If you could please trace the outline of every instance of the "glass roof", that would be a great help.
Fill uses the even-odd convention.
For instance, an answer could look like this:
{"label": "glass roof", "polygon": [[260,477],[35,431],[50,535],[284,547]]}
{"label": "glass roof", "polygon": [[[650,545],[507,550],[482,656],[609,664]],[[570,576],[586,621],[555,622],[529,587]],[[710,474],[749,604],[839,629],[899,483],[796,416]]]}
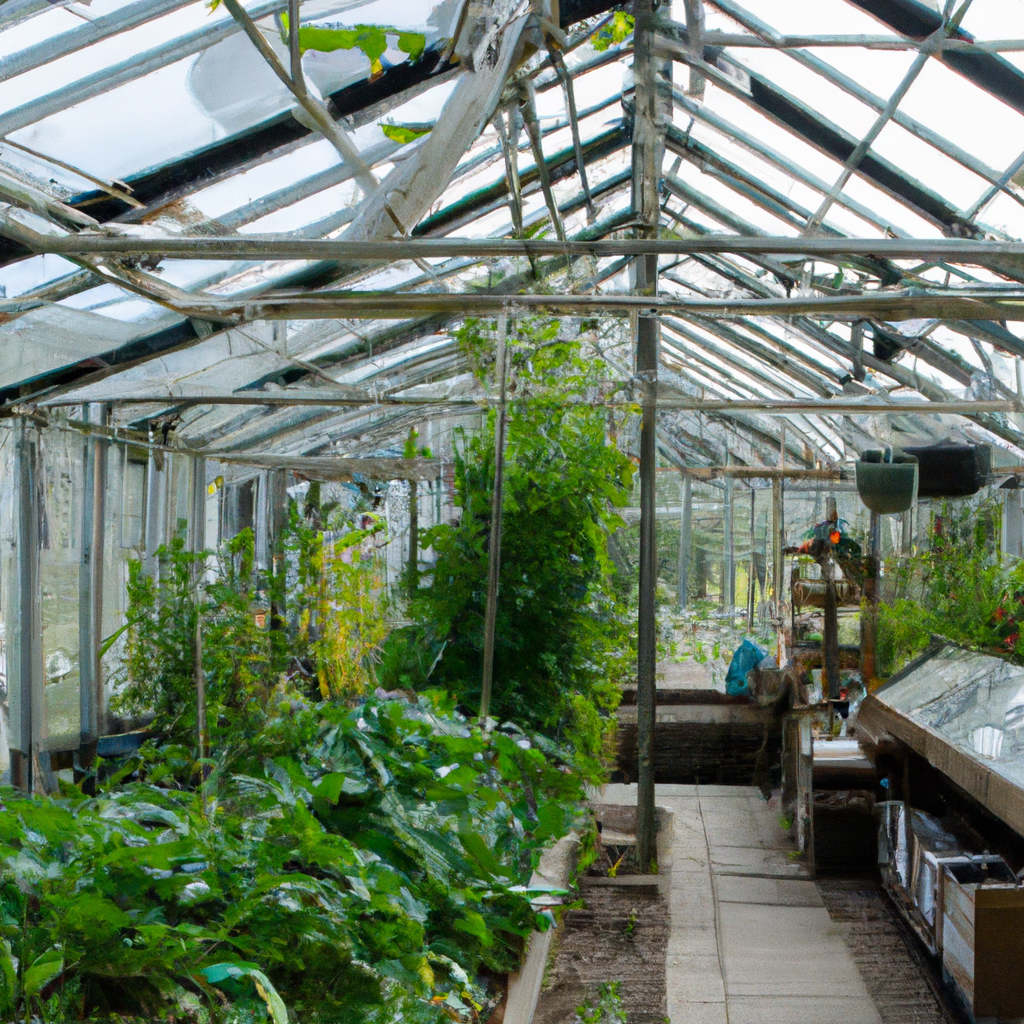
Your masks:
{"label": "glass roof", "polygon": [[[471,108],[481,127],[471,134],[454,113],[484,75],[468,40],[492,39],[491,62],[515,32],[534,40],[507,70],[516,82],[532,82],[543,159],[567,238],[629,238],[632,232],[633,37],[614,4],[591,0],[469,4],[462,0],[306,0],[299,6],[302,83],[337,126],[327,136],[280,75],[290,68],[287,1],[249,0],[249,30],[232,1],[94,0],[88,3],[0,3],[0,203],[0,387],[6,400],[63,406],[109,400],[123,426],[168,418],[182,443],[213,449],[366,455],[396,449],[411,417],[472,412],[466,362],[452,338],[454,316],[262,321],[225,325],[198,317],[191,301],[329,289],[451,293],[535,286],[527,259],[446,257],[357,265],[307,259],[107,258],[37,254],[23,239],[53,234],[330,239],[365,238],[366,211],[396,202],[388,183],[415,179],[440,152],[451,166],[402,226],[413,238],[513,238],[517,230],[507,167],[517,164],[525,233],[552,238],[551,215],[517,90],[501,79]],[[679,0],[660,5],[655,38],[668,105],[662,187],[662,237],[684,239],[713,234],[783,237],[1020,240],[1024,234],[1024,1],[928,3],[917,0]],[[1024,440],[1017,414],[854,416],[811,407],[834,398],[1017,400],[1024,330],[1018,320],[913,319],[682,313],[662,318],[663,393],[710,399],[807,400],[808,412],[783,416],[663,410],[662,454],[679,463],[774,460],[787,426],[815,460],[841,464],[872,439],[925,441],[954,435],[1001,445],[1020,463]],[[661,295],[712,300],[807,298],[906,289],[1024,289],[1024,263],[975,266],[966,260],[685,253],[660,259]],[[582,295],[630,292],[628,259],[548,260],[541,289]],[[335,410],[216,404],[218,397],[354,386],[366,402]],[[607,323],[604,357],[628,380],[632,364],[628,318]],[[702,35],[687,28],[687,10],[704,8]],[[586,172],[586,188],[574,155],[577,139]]]}

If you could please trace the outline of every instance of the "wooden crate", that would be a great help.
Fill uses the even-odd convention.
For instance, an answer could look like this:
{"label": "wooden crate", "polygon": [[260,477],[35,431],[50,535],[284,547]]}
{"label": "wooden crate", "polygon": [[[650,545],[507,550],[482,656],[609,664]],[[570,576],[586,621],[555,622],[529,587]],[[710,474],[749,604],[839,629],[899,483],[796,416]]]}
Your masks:
{"label": "wooden crate", "polygon": [[1024,888],[1017,887],[1013,874],[1000,858],[986,857],[987,870],[983,870],[983,858],[977,858],[968,864],[949,864],[944,867],[944,883],[942,887],[943,913],[941,936],[943,965],[958,987],[965,1002],[976,1018],[1024,1019]]}

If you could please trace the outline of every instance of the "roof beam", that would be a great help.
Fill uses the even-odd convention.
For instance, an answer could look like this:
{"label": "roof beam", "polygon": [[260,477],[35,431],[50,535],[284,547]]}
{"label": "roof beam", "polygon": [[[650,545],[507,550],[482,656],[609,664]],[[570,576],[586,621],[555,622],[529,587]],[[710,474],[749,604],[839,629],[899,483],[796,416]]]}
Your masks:
{"label": "roof beam", "polygon": [[[66,255],[163,255],[172,259],[231,260],[301,259],[382,262],[441,257],[504,258],[508,257],[682,255],[698,254],[781,255],[812,259],[851,257],[941,261],[987,266],[994,260],[1017,259],[1024,271],[1024,242],[953,238],[937,239],[759,236],[711,234],[696,238],[570,240],[482,238],[404,238],[375,240],[301,239],[278,235],[212,236],[169,236],[111,235],[83,232],[70,236],[40,236],[33,252]],[[572,160],[572,148],[561,154]]]}

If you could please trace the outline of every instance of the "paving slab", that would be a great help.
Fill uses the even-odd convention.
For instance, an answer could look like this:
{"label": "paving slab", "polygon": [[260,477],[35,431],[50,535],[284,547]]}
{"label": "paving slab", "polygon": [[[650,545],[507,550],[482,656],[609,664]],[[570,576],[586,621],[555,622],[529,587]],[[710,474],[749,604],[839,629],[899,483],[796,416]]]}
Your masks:
{"label": "paving slab", "polygon": [[823,1024],[882,1024],[844,937],[843,929],[832,922],[814,883],[799,876],[808,869],[793,857],[794,840],[779,824],[777,811],[752,787],[707,786],[670,788],[658,786],[656,801],[673,812],[671,887],[668,897],[671,930],[666,951],[666,990],[670,1024],[791,1024],[800,1020]]}
{"label": "paving slab", "polygon": [[668,1003],[669,1019],[674,1024],[717,1024],[730,1024],[725,1001],[705,1002],[683,1001],[674,1003],[670,998]]}
{"label": "paving slab", "polygon": [[871,1001],[830,997],[816,997],[806,998],[788,996],[775,998],[751,997],[733,997],[728,1002],[728,1024],[796,1024],[801,1021],[816,1024],[881,1024],[878,1013]]}
{"label": "paving slab", "polygon": [[716,876],[733,875],[745,875],[761,877],[796,878],[809,877],[810,869],[806,864],[790,855],[796,851],[773,849],[723,846],[712,847],[710,851],[712,868]]}
{"label": "paving slab", "polygon": [[769,906],[802,907],[823,907],[824,903],[815,884],[811,880],[750,877],[726,875],[716,878],[716,893],[719,903],[730,903]]}

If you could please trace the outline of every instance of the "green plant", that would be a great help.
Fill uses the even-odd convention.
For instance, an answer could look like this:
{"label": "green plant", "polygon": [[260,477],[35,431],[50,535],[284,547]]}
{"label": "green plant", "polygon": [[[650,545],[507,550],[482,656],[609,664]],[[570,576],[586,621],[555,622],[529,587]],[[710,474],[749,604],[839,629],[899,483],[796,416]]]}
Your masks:
{"label": "green plant", "polygon": [[634,27],[634,17],[622,11],[616,11],[608,22],[595,32],[591,38],[591,42],[595,50],[602,52],[617,44],[623,42],[632,34]]}
{"label": "green plant", "polygon": [[991,498],[976,505],[966,502],[944,502],[933,516],[927,547],[908,559],[893,573],[895,594],[905,593],[880,606],[877,639],[877,651],[880,676],[891,675],[927,647],[933,633],[968,647],[987,650],[1019,661],[1024,660],[1024,646],[1019,625],[1024,619],[1024,563],[1001,559],[996,544],[1000,526],[1000,507]]}
{"label": "green plant", "polygon": [[579,1024],[626,1024],[626,1016],[619,993],[620,982],[605,982],[599,988],[596,1000],[588,1000],[577,1009],[576,1013]]}
{"label": "green plant", "polygon": [[243,530],[217,553],[188,551],[181,535],[158,551],[158,577],[148,575],[140,561],[129,562],[126,656],[118,672],[118,690],[111,707],[117,714],[128,716],[155,713],[154,727],[173,743],[193,745],[195,733],[195,650],[197,621],[200,627],[207,710],[206,730],[215,741],[226,731],[254,736],[270,694],[285,681],[306,688],[309,696],[349,698],[364,693],[373,681],[374,661],[387,632],[384,585],[372,542],[384,526],[374,515],[358,514],[367,525],[355,526],[351,516],[307,503],[306,515],[294,501],[289,507],[276,574],[257,568],[253,531]]}
{"label": "green plant", "polygon": [[167,750],[150,745],[132,765],[135,781],[113,780],[93,799],[68,784],[57,798],[37,798],[6,789],[0,823],[0,1007],[4,1019],[42,1017],[53,1024],[92,1017],[222,1023],[269,1018],[281,1024],[285,1009],[310,1022],[420,1022],[432,1024],[469,1015],[485,994],[481,978],[516,968],[525,935],[550,923],[550,912],[534,909],[526,883],[542,847],[582,822],[580,781],[566,771],[548,742],[513,730],[485,734],[431,700],[368,700],[349,708],[335,701],[306,706],[292,694],[267,708],[265,725],[251,750],[227,764],[215,754],[204,796],[173,786]]}
{"label": "green plant", "polygon": [[[615,509],[627,502],[634,466],[608,439],[615,420],[588,400],[605,382],[601,362],[584,351],[584,341],[557,321],[519,320],[509,327],[508,355],[511,379],[506,448],[500,588],[496,634],[492,714],[569,741],[578,753],[577,766],[592,778],[601,774],[614,727],[613,710],[619,699],[619,682],[632,671],[632,634],[614,584],[614,569],[608,551],[608,536],[622,525]],[[391,685],[446,688],[468,712],[478,707],[482,666],[483,628],[495,452],[495,416],[491,415],[478,435],[462,435],[455,459],[456,500],[461,509],[460,521],[426,530],[422,541],[436,552],[436,563],[409,600],[409,612],[415,626],[390,636],[380,670]],[[459,343],[481,379],[494,365],[494,324],[470,320],[458,335]]]}

